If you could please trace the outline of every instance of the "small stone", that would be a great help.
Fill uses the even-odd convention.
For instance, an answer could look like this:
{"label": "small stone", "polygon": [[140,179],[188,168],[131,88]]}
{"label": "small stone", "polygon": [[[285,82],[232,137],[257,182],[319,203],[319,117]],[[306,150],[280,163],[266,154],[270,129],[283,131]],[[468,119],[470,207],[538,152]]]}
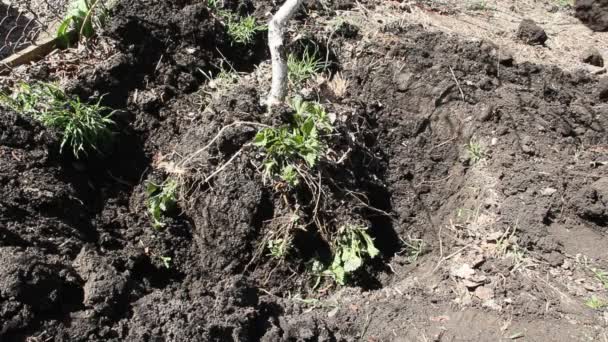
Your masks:
{"label": "small stone", "polygon": [[493,106],[488,106],[485,110],[481,111],[480,112],[478,119],[483,122],[492,119],[495,113]]}
{"label": "small stone", "polygon": [[412,73],[408,72],[403,72],[397,75],[396,75],[394,80],[399,91],[405,91],[409,89],[413,75]]}
{"label": "small stone", "polygon": [[530,146],[526,144],[522,144],[521,148],[523,152],[529,155],[533,155],[535,154],[535,150],[534,147]]}
{"label": "small stone", "polygon": [[487,300],[482,303],[482,307],[488,308],[496,311],[500,311],[502,310],[502,306],[497,303],[495,299],[490,299],[488,300]]}
{"label": "small stone", "polygon": [[546,255],[544,255],[545,260],[552,266],[555,267],[560,267],[563,263],[565,258],[564,257],[561,253],[554,251]]}
{"label": "small stone", "polygon": [[504,233],[500,232],[491,232],[493,233],[489,233],[486,237],[486,241],[490,242],[495,241],[497,241],[503,237]]}
{"label": "small stone", "polygon": [[532,20],[528,19],[524,19],[520,24],[517,33],[517,37],[521,40],[530,45],[544,45],[548,37],[545,31]]}
{"label": "small stone", "polygon": [[304,88],[300,90],[300,94],[303,100],[309,101],[314,99],[315,95],[313,89],[309,88]]}
{"label": "small stone", "polygon": [[543,196],[550,196],[556,192],[557,192],[557,189],[549,187],[542,190],[541,190],[540,194]]}
{"label": "small stone", "polygon": [[457,268],[453,268],[451,271],[452,275],[463,279],[467,279],[471,277],[471,276],[475,274],[475,270],[472,269],[467,263],[461,265],[461,266]]}
{"label": "small stone", "polygon": [[603,57],[599,51],[595,48],[589,48],[583,52],[581,59],[582,62],[585,63],[595,66],[599,67],[603,67],[604,65],[604,61]]}
{"label": "small stone", "polygon": [[494,291],[490,288],[486,286],[483,286],[481,287],[476,288],[474,293],[476,297],[477,297],[483,301],[486,301],[494,298]]}

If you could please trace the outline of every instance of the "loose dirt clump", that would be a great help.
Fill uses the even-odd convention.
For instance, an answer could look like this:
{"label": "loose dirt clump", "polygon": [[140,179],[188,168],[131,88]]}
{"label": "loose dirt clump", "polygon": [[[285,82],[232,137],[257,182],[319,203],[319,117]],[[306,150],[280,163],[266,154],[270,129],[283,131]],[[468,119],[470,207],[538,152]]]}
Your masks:
{"label": "loose dirt clump", "polygon": [[548,38],[544,30],[533,21],[528,19],[521,21],[517,34],[517,37],[521,40],[530,45],[544,45],[544,44]]}
{"label": "loose dirt clump", "polygon": [[577,0],[575,4],[576,17],[586,24],[590,28],[595,31],[608,31],[608,2],[604,0],[592,1],[594,0]]}
{"label": "loose dirt clump", "polygon": [[596,49],[589,49],[585,51],[584,50],[581,60],[585,63],[587,63],[595,66],[602,67],[604,66],[604,59],[600,52]]}

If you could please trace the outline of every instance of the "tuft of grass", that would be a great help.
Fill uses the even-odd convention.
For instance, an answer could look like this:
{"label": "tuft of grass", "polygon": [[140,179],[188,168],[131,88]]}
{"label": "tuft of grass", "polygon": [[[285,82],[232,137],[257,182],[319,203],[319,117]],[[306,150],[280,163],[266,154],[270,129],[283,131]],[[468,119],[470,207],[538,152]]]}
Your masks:
{"label": "tuft of grass", "polygon": [[329,276],[335,280],[339,285],[344,285],[348,279],[348,276],[361,267],[364,263],[365,258],[373,258],[379,255],[379,250],[375,247],[374,242],[367,232],[367,228],[359,225],[351,225],[347,224],[339,228],[337,237],[333,242],[333,260],[331,264],[327,269],[323,271],[323,275]]}
{"label": "tuft of grass", "polygon": [[148,197],[147,205],[149,214],[154,228],[159,229],[163,228],[166,225],[164,221],[163,217],[175,210],[177,203],[177,191],[178,185],[176,181],[172,179],[167,179],[161,185],[150,182],[147,183],[146,190]]}
{"label": "tuft of grass", "polygon": [[594,268],[594,269],[591,270],[594,274],[597,279],[601,282],[604,288],[608,290],[608,272]]}
{"label": "tuft of grass", "polygon": [[590,297],[585,303],[585,305],[592,309],[597,310],[599,310],[605,308],[608,304],[595,296]]}
{"label": "tuft of grass", "polygon": [[291,186],[295,186],[299,183],[300,173],[303,167],[313,168],[319,159],[325,152],[327,148],[325,144],[321,139],[321,134],[331,132],[333,127],[326,112],[320,104],[306,102],[299,99],[292,101],[292,106],[295,111],[290,124],[277,128],[265,128],[256,134],[253,144],[261,148],[265,157],[264,164],[264,179],[277,177]]}
{"label": "tuft of grass", "polygon": [[100,152],[98,146],[108,142],[111,138],[111,132],[110,128],[114,123],[110,117],[113,113],[110,109],[100,105],[101,98],[96,104],[88,104],[81,102],[78,98],[69,96],[61,89],[53,84],[39,82],[31,84],[21,83],[16,91],[11,95],[0,93],[0,103],[15,111],[26,115],[30,115],[47,127],[58,130],[62,136],[60,151],[61,153],[66,145],[72,149],[73,155],[78,158],[92,151]]}
{"label": "tuft of grass", "polygon": [[479,142],[472,140],[465,146],[471,160],[472,164],[476,164],[477,163],[483,158],[485,154],[484,150],[482,146]]}
{"label": "tuft of grass", "polygon": [[83,38],[92,38],[96,33],[96,29],[105,26],[107,20],[108,12],[103,6],[99,4],[101,0],[75,0],[69,5],[67,14],[63,21],[60,24],[57,31],[57,37],[61,46],[68,47],[70,42],[70,33],[71,29],[76,29],[79,39]]}
{"label": "tuft of grass", "polygon": [[246,45],[251,44],[254,40],[257,32],[266,30],[266,26],[258,24],[256,18],[252,16],[249,16],[242,18],[231,15],[233,14],[228,14],[225,13],[221,15],[226,19],[227,32],[232,41],[238,44],[242,44]]}
{"label": "tuft of grass", "polygon": [[287,59],[288,75],[288,79],[293,86],[299,86],[311,77],[325,69],[325,65],[320,58],[316,56],[316,52],[311,53],[307,47],[300,58],[294,54],[289,54]]}

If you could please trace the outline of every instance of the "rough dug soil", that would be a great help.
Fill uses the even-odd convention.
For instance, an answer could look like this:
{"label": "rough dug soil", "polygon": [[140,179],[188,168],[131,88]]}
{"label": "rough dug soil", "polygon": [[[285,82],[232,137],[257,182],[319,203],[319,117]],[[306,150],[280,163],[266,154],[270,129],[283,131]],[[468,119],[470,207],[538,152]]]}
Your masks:
{"label": "rough dug soil", "polygon": [[588,27],[595,31],[608,31],[608,2],[600,0],[599,1],[583,0],[577,0],[575,5],[576,15],[579,19],[585,23]]}
{"label": "rough dug soil", "polygon": [[[265,255],[251,262],[270,220],[282,214],[284,209],[255,166],[258,157],[250,149],[240,154],[209,183],[187,190],[179,204],[181,209],[161,231],[153,229],[146,211],[145,182],[164,180],[172,163],[208,144],[220,129],[236,121],[275,123],[278,119],[266,116],[260,101],[269,85],[266,53],[258,50],[262,40],[249,47],[231,45],[223,25],[205,5],[196,1],[165,2],[125,0],[118,6],[105,35],[116,43],[118,52],[68,81],[53,73],[39,76],[61,81],[84,99],[105,93],[105,103],[117,108],[113,150],[81,162],[58,153],[58,135],[24,116],[4,110],[0,114],[0,294],[0,340],[5,341],[335,341],[602,341],[608,339],[608,313],[605,306],[588,307],[590,298],[608,304],[608,285],[598,273],[608,270],[608,153],[606,80],[586,70],[566,71],[559,67],[512,61],[492,42],[434,31],[398,20],[387,22],[372,30],[351,18],[375,15],[372,0],[358,6],[343,0],[313,8],[297,17],[297,27],[307,38],[333,50],[335,66],[348,85],[342,93],[322,80],[308,86],[331,113],[363,130],[359,138],[370,160],[354,153],[341,176],[367,195],[371,209],[357,211],[368,224],[382,254],[344,288],[326,283],[314,290],[301,263],[323,248],[315,237],[304,234],[297,243],[297,259],[278,264]],[[235,155],[256,133],[252,126],[233,126],[212,148],[197,156],[198,177],[204,177]],[[228,85],[209,82],[198,69],[215,76],[227,59],[242,74]],[[263,18],[272,3],[239,1],[242,10]],[[331,24],[332,14],[340,14],[352,29],[341,31]],[[331,198],[331,204],[341,216],[352,203]],[[162,261],[170,256],[169,268]]]}

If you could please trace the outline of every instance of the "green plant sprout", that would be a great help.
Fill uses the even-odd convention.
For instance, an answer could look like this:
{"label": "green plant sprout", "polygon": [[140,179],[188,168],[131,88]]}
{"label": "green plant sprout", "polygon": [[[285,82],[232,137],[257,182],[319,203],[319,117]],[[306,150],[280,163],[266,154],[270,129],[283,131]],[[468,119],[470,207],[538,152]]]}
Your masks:
{"label": "green plant sprout", "polygon": [[167,269],[169,269],[171,265],[172,258],[170,257],[164,256],[160,256],[160,259],[163,264],[163,266]]}
{"label": "green plant sprout", "polygon": [[595,276],[602,284],[605,289],[608,289],[608,272],[593,268],[595,269],[591,269]]}
{"label": "green plant sprout", "polygon": [[592,309],[597,310],[598,310],[602,309],[608,305],[607,303],[601,300],[595,296],[590,297],[585,303],[585,305]]}
{"label": "green plant sprout", "polygon": [[316,55],[316,51],[311,54],[307,46],[300,58],[294,54],[289,54],[287,59],[288,79],[293,86],[299,86],[308,79],[325,69],[326,65]]}
{"label": "green plant sprout", "polygon": [[166,225],[162,217],[169,214],[176,209],[177,202],[176,195],[178,186],[177,182],[171,179],[169,179],[159,185],[151,182],[147,183],[146,191],[148,196],[148,200],[147,204],[148,208],[148,212],[151,218],[153,227],[157,229],[163,228]]}
{"label": "green plant sprout", "polygon": [[402,239],[401,240],[405,247],[404,250],[408,263],[413,263],[417,261],[419,257],[423,254],[425,245],[424,241],[420,239],[416,239],[408,238],[409,243]]}
{"label": "green plant sprout", "polygon": [[464,147],[466,148],[472,163],[475,164],[477,163],[484,157],[485,153],[482,146],[479,142],[472,140]]}
{"label": "green plant sprout", "polygon": [[287,254],[291,248],[291,241],[287,239],[280,238],[276,239],[268,240],[267,245],[270,256],[276,259],[284,259]]}
{"label": "green plant sprout", "polygon": [[292,102],[292,106],[295,111],[291,124],[277,128],[265,128],[256,134],[253,144],[263,149],[265,157],[264,164],[264,178],[268,179],[277,176],[285,182],[292,186],[296,186],[300,180],[299,171],[303,165],[313,169],[319,159],[325,152],[327,147],[321,139],[320,134],[332,132],[333,127],[326,112],[321,105],[296,99]]}
{"label": "green plant sprout", "polygon": [[242,18],[237,17],[231,14],[225,13],[221,15],[226,19],[227,23],[227,31],[233,42],[246,45],[251,44],[254,40],[257,32],[266,30],[266,25],[258,25],[256,18],[252,16],[249,16]]}
{"label": "green plant sprout", "polygon": [[101,105],[101,99],[95,104],[82,103],[78,98],[66,95],[64,91],[53,84],[38,82],[31,84],[21,83],[16,91],[11,96],[0,92],[0,103],[9,108],[19,113],[32,116],[46,127],[58,130],[62,136],[60,151],[61,153],[66,145],[72,149],[73,155],[78,158],[92,151],[100,152],[98,146],[111,141],[111,132],[110,128],[114,123],[111,117],[113,113],[110,109]]}
{"label": "green plant sprout", "polygon": [[62,47],[68,47],[70,42],[70,33],[71,29],[76,29],[79,39],[83,37],[90,38],[94,36],[96,32],[96,28],[100,28],[105,25],[108,14],[105,8],[98,9],[99,0],[75,0],[70,4],[66,16],[59,26],[57,32],[57,39]]}
{"label": "green plant sprout", "polygon": [[347,280],[349,275],[361,267],[364,263],[364,258],[368,257],[373,258],[379,255],[379,250],[375,247],[373,239],[369,235],[365,227],[357,225],[344,225],[338,230],[338,234],[333,244],[333,260],[331,264],[322,274],[332,277],[339,285],[344,285]]}

